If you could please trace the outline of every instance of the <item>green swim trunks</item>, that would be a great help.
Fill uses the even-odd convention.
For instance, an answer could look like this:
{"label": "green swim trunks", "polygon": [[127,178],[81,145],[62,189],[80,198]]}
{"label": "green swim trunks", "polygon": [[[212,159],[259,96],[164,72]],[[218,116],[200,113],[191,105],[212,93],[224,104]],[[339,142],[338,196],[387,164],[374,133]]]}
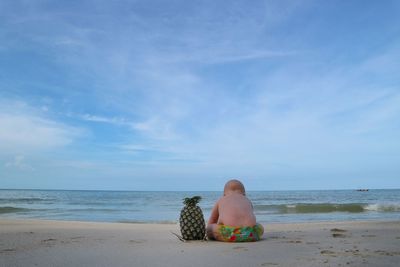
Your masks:
{"label": "green swim trunks", "polygon": [[226,242],[252,242],[260,240],[263,232],[263,228],[260,224],[256,224],[256,225],[252,227],[250,226],[245,226],[239,227],[223,225],[222,224],[218,226],[218,232],[219,232],[222,239]]}

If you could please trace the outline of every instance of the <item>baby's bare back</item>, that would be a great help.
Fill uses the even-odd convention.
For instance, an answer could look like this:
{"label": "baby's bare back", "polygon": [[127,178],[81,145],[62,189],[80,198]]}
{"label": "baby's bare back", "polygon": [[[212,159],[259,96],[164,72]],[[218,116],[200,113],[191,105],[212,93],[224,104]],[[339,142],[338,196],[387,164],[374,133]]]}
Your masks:
{"label": "baby's bare back", "polygon": [[219,201],[218,205],[219,215],[219,219],[218,223],[233,226],[253,226],[256,224],[256,220],[251,202],[244,195],[238,194],[232,194],[222,197]]}

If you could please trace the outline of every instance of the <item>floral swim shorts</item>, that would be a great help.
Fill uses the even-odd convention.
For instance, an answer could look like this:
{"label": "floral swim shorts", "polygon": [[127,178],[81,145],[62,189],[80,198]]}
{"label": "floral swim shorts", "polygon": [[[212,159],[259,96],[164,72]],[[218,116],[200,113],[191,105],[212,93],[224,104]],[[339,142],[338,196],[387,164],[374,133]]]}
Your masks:
{"label": "floral swim shorts", "polygon": [[228,242],[252,242],[260,240],[263,233],[263,227],[259,224],[254,225],[256,226],[245,226],[239,227],[223,225],[222,224],[218,226],[218,231],[223,241]]}

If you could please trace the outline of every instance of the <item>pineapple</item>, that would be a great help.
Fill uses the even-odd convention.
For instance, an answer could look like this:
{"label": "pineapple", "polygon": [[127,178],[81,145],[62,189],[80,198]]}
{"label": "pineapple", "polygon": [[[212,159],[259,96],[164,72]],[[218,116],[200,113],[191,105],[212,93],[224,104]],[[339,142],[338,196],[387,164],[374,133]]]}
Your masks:
{"label": "pineapple", "polygon": [[205,239],[205,223],[202,210],[197,204],[201,199],[201,196],[195,196],[191,198],[185,198],[183,202],[185,205],[180,214],[180,225],[182,237],[185,240],[201,240]]}

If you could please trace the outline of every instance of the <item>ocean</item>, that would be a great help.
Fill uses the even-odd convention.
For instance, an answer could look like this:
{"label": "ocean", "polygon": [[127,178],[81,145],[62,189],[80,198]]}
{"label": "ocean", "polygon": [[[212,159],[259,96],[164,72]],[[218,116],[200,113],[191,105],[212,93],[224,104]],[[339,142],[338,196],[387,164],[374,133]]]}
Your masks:
{"label": "ocean", "polygon": [[[5,190],[0,190],[0,218],[19,218],[82,221],[111,222],[140,223],[178,223],[179,215],[183,205],[183,198],[198,195],[202,197],[200,205],[207,221],[215,201],[221,196],[221,192],[202,191],[198,192],[162,192],[132,191],[80,191],[58,190]],[[258,222],[269,223],[350,220],[400,220],[400,189],[392,190],[371,190],[367,191],[345,190],[279,191],[253,191],[247,192],[248,198],[252,201]]]}

